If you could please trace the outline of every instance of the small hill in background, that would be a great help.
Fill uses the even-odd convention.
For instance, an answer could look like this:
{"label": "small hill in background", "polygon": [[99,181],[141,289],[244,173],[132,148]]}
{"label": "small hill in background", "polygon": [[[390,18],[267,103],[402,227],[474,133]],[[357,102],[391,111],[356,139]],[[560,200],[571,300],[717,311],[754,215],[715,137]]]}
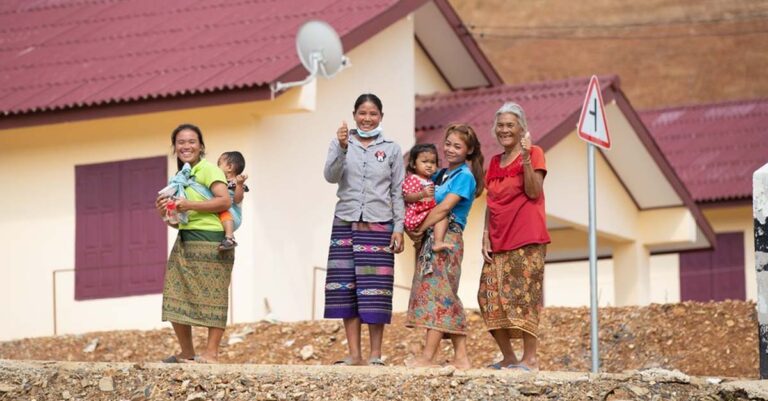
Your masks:
{"label": "small hill in background", "polygon": [[640,2],[617,0],[592,0],[583,2],[568,0],[449,0],[506,83],[515,84],[598,74],[616,74],[620,76],[623,89],[634,106],[639,109],[768,97],[768,1],[744,0],[651,0]]}

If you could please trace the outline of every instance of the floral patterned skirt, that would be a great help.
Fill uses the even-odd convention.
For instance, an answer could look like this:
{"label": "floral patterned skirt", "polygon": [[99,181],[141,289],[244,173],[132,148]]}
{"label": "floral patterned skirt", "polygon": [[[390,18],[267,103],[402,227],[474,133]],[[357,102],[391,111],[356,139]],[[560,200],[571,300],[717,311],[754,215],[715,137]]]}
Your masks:
{"label": "floral patterned skirt", "polygon": [[536,337],[542,303],[544,268],[544,262],[546,254],[546,244],[531,244],[511,251],[492,253],[493,262],[484,264],[482,271],[478,299],[480,310],[488,330],[505,329],[510,329],[512,338],[521,338],[524,331]]}
{"label": "floral patterned skirt", "polygon": [[[414,270],[414,276],[412,284],[406,323],[406,327],[416,327],[432,329],[448,334],[466,334],[466,317],[462,303],[458,296],[458,290],[461,272],[461,265],[464,249],[461,229],[456,225],[446,233],[445,242],[450,245],[449,250],[433,253],[430,260],[433,269],[428,273],[423,273],[427,269],[422,269],[423,260]],[[428,246],[429,241],[424,241],[421,246]]]}

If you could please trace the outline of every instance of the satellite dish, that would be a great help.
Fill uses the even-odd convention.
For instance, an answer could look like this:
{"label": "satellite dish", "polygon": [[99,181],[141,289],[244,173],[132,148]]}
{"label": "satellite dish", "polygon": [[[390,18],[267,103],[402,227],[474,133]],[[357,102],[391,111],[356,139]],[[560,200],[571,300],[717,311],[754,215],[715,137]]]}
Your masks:
{"label": "satellite dish", "polygon": [[338,35],[332,27],[326,22],[317,20],[312,20],[305,23],[299,28],[296,39],[296,47],[299,59],[310,75],[302,81],[285,83],[276,82],[271,85],[272,95],[287,88],[304,85],[314,80],[318,73],[327,78],[331,78],[349,65],[349,59],[343,55],[342,44]]}

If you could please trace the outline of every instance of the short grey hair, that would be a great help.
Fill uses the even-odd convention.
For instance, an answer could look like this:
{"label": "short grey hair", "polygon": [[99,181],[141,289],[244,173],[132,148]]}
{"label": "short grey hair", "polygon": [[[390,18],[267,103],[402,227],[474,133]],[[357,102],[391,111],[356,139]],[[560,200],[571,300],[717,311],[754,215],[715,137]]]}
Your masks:
{"label": "short grey hair", "polygon": [[527,122],[523,108],[519,104],[512,102],[506,102],[496,111],[492,128],[492,134],[495,135],[495,131],[498,120],[498,117],[502,114],[511,114],[515,115],[518,119],[518,121],[524,132],[528,130],[527,126]]}

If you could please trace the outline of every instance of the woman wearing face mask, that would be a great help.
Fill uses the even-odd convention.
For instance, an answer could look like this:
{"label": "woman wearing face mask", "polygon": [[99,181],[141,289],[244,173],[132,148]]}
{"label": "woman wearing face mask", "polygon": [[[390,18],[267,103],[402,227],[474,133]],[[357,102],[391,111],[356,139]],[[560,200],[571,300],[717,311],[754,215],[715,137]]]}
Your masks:
{"label": "woman wearing face mask", "polygon": [[[486,175],[487,205],[482,251],[485,262],[482,270],[478,299],[481,312],[487,328],[494,338],[503,356],[502,360],[489,366],[494,369],[509,368],[528,371],[538,369],[537,350],[537,330],[541,309],[546,245],[551,241],[546,225],[543,185],[546,169],[543,149],[537,146],[532,146],[523,109],[517,103],[505,103],[495,114],[494,133],[504,152],[492,158]],[[511,338],[523,338],[523,358],[518,362],[511,344]]]}
{"label": "woman wearing face mask", "polygon": [[[362,94],[354,103],[353,116],[357,129],[349,130],[345,121],[338,129],[330,145],[324,171],[325,180],[338,185],[337,196],[328,261],[325,291],[325,318],[342,318],[348,343],[348,356],[335,363],[347,365],[384,365],[381,354],[384,325],[391,322],[392,296],[394,272],[394,254],[403,251],[403,231],[404,207],[401,188],[404,177],[404,163],[400,147],[384,136],[382,129],[383,107],[380,99],[372,94]],[[370,354],[366,363],[361,354],[361,323],[367,324],[370,332]]]}

